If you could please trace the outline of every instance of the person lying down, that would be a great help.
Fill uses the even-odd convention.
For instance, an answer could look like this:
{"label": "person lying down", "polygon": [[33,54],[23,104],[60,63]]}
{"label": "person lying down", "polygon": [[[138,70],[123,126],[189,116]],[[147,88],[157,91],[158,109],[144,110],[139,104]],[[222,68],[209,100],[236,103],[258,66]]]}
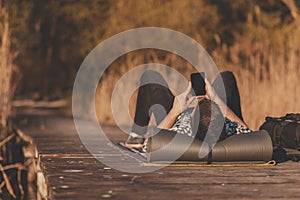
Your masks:
{"label": "person lying down", "polygon": [[[132,148],[141,148],[145,151],[146,142],[147,140],[146,135],[151,114],[153,114],[159,129],[165,129],[189,136],[203,141],[209,128],[213,130],[209,132],[217,135],[210,135],[210,137],[215,137],[215,141],[221,141],[233,135],[240,134],[250,133],[251,131],[247,125],[243,120],[240,103],[240,97],[235,77],[232,72],[228,71],[220,73],[223,80],[226,94],[226,104],[218,95],[218,88],[213,81],[212,86],[206,81],[206,94],[199,96],[193,96],[190,81],[186,90],[181,94],[177,96],[173,95],[163,77],[157,71],[148,70],[142,75],[138,92],[136,108],[132,130],[124,146]],[[223,127],[217,127],[217,121],[224,121]],[[163,109],[167,113],[161,113]]]}

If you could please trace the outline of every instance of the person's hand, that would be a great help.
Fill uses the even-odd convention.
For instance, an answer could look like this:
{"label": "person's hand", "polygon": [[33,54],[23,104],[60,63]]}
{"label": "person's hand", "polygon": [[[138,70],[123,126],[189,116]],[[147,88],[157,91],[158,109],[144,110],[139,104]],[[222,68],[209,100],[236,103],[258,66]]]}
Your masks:
{"label": "person's hand", "polygon": [[207,79],[205,79],[206,86],[204,87],[206,87],[206,91],[205,95],[196,96],[197,99],[200,100],[204,98],[212,100],[211,99],[215,97],[216,97],[216,93],[214,89],[210,83],[209,83]]}
{"label": "person's hand", "polygon": [[175,97],[173,105],[172,110],[178,114],[179,114],[183,111],[188,108],[188,107],[192,102],[192,101],[196,98],[191,95],[191,90],[192,86],[190,81],[189,84],[187,88],[184,92],[180,94]]}

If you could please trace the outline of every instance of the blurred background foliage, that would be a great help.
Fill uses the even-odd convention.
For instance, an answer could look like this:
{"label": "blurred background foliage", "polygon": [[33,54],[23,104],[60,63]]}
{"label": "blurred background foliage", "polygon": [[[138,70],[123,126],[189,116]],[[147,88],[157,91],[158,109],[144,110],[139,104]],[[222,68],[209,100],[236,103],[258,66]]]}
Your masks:
{"label": "blurred background foliage", "polygon": [[[242,105],[246,121],[255,130],[263,120],[266,115],[282,115],[287,112],[300,112],[299,96],[300,90],[298,78],[300,74],[300,27],[299,16],[300,2],[296,0],[246,0],[242,1],[228,0],[172,0],[168,1],[160,0],[130,0],[126,1],[118,0],[113,1],[97,0],[92,1],[74,0],[49,1],[45,0],[16,0],[10,2],[9,11],[11,32],[12,52],[17,53],[14,63],[18,66],[22,78],[19,82],[15,99],[30,98],[37,100],[53,100],[61,98],[70,97],[76,73],[86,55],[99,43],[117,33],[136,27],[153,26],[169,28],[186,34],[195,39],[210,53],[220,70],[231,70],[235,73],[241,91]],[[132,52],[121,57],[108,70],[106,76],[112,85],[100,84],[97,91],[96,97],[101,99],[101,103],[96,106],[99,119],[102,123],[115,124],[109,110],[111,92],[115,83],[123,73],[137,65],[153,61],[169,65],[180,71],[187,77],[193,69],[187,62],[167,52],[151,50]]]}

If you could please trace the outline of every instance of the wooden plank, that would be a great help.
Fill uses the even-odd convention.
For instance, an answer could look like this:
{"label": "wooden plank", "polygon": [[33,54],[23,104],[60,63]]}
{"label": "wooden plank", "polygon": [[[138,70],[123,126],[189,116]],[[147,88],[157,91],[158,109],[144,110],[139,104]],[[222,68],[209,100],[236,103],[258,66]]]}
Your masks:
{"label": "wooden plank", "polygon": [[[76,132],[72,119],[53,115],[49,117],[48,115],[26,115],[28,123],[22,126],[22,130],[33,138],[37,144],[43,169],[54,199],[99,199],[103,198],[126,199],[240,199],[268,199],[272,198],[283,199],[300,199],[300,176],[299,163],[289,161],[275,166],[263,167],[221,167],[191,167],[187,166],[181,167],[170,166],[156,171],[141,174],[121,172],[106,166],[90,155],[88,151],[83,146]],[[126,139],[126,135],[116,127],[105,127],[106,132],[110,138],[113,138],[113,142],[121,141]],[[113,157],[119,156],[125,160],[120,162],[126,164],[126,159],[130,159],[127,154],[107,154],[104,152],[96,156]]]}

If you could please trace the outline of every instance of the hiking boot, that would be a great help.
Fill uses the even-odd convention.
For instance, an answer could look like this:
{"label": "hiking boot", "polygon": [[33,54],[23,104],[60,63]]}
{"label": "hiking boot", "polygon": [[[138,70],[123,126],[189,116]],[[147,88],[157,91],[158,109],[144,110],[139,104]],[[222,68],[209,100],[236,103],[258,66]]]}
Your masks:
{"label": "hiking boot", "polygon": [[146,139],[141,137],[141,136],[137,134],[132,132],[131,134],[130,132],[130,134],[126,142],[125,141],[125,146],[133,148],[142,148],[145,140]]}

